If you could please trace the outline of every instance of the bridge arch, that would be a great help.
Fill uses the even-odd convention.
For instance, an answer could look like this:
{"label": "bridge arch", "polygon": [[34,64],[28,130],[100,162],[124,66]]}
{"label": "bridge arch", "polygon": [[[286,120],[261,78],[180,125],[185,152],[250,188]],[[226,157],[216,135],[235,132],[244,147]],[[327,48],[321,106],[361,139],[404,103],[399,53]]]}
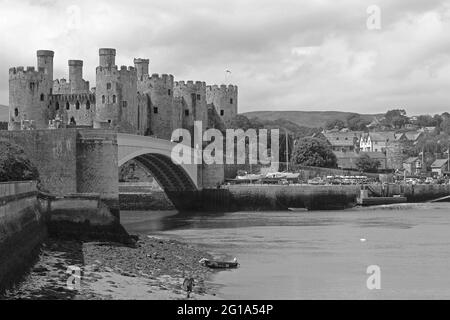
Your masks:
{"label": "bridge arch", "polygon": [[118,144],[118,163],[119,167],[131,160],[135,160],[147,169],[166,192],[195,191],[201,188],[201,182],[198,178],[199,172],[199,166],[195,164],[184,164],[180,165],[173,162],[171,158],[171,152],[176,143],[151,137],[119,133],[117,138]]}

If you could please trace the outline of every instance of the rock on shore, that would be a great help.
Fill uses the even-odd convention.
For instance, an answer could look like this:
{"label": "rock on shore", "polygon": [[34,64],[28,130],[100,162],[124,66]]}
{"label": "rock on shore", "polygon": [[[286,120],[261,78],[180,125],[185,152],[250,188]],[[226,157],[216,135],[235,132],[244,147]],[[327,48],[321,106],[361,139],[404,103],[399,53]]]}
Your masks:
{"label": "rock on shore", "polygon": [[[213,271],[199,264],[200,258],[212,258],[209,254],[195,247],[176,240],[164,239],[149,237],[140,237],[134,246],[127,246],[115,243],[96,242],[60,241],[51,238],[43,245],[39,260],[29,274],[13,289],[9,291],[1,298],[6,299],[186,299],[186,294],[182,287],[184,277],[193,277],[195,281],[194,291],[190,298],[197,299],[215,299],[214,286],[208,282],[208,278],[212,275]],[[75,268],[79,268],[81,277],[79,281],[72,277]],[[68,279],[70,284],[76,286],[73,291],[68,284]]]}

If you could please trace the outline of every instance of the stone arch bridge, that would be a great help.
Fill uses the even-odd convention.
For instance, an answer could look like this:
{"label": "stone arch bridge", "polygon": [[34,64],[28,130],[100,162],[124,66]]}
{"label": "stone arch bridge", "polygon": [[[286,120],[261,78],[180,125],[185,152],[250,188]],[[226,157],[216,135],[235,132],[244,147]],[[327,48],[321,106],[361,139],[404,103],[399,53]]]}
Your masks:
{"label": "stone arch bridge", "polygon": [[[137,161],[150,171],[154,177],[166,192],[191,191],[202,189],[201,166],[192,161],[192,164],[177,164],[172,161],[171,156],[172,150],[176,143],[166,140],[145,136],[117,133],[118,155],[118,166],[120,167],[128,161],[133,160]],[[196,156],[194,152],[191,153]]]}
{"label": "stone arch bridge", "polygon": [[146,136],[118,133],[112,130],[81,128],[64,128],[66,129],[14,131],[0,131],[0,137],[22,146],[26,155],[36,166],[39,172],[40,185],[41,189],[55,196],[64,196],[76,194],[98,194],[100,198],[117,212],[119,201],[118,172],[120,166],[132,159],[136,160],[148,169],[158,182],[178,209],[192,209],[198,198],[199,190],[214,188],[224,180],[224,165],[202,166],[197,160],[190,164],[177,165],[171,160],[171,150],[176,144],[170,141]]}

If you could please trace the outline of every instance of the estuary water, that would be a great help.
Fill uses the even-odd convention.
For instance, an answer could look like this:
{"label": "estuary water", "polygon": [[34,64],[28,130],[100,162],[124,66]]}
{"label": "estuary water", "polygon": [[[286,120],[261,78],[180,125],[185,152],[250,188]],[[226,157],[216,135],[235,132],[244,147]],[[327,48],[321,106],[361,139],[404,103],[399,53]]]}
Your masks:
{"label": "estuary water", "polygon": [[[201,246],[215,255],[227,259],[238,258],[241,268],[217,273],[212,281],[220,287],[218,297],[228,299],[450,299],[450,203],[433,204],[406,204],[373,208],[353,209],[343,211],[285,212],[253,212],[181,214],[174,212],[125,211],[121,213],[122,224],[130,233],[176,238]],[[368,266],[379,266],[379,289],[368,290],[367,281],[370,276],[367,272]]]}

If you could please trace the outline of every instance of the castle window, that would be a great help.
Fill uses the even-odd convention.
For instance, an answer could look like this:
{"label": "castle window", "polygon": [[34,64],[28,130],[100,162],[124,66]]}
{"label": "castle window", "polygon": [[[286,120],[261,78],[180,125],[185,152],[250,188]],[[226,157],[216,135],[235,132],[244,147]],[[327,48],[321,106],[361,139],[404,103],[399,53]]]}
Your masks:
{"label": "castle window", "polygon": [[56,102],[55,109],[55,110],[59,110],[59,106],[60,107],[58,102]]}
{"label": "castle window", "polygon": [[76,122],[74,117],[71,117],[70,120],[70,124],[76,125]]}
{"label": "castle window", "polygon": [[111,120],[109,118],[108,123],[111,123]]}
{"label": "castle window", "polygon": [[189,116],[189,111],[187,108],[185,111],[185,116]]}
{"label": "castle window", "polygon": [[122,101],[122,107],[127,107],[127,101]]}
{"label": "castle window", "polygon": [[223,116],[224,116],[224,110],[220,110],[220,115]]}
{"label": "castle window", "polygon": [[107,83],[107,90],[110,90],[111,88],[111,83]]}
{"label": "castle window", "polygon": [[70,109],[70,105],[69,102],[66,102],[66,110],[69,110]]}
{"label": "castle window", "polygon": [[116,95],[113,95],[113,103],[116,103],[117,102]]}
{"label": "castle window", "polygon": [[40,101],[44,101],[45,96],[44,96],[43,92],[40,96]]}
{"label": "castle window", "polygon": [[80,101],[76,101],[78,102],[75,104],[75,109],[80,110]]}
{"label": "castle window", "polygon": [[90,108],[90,103],[89,99],[86,103],[86,109],[89,110]]}
{"label": "castle window", "polygon": [[30,82],[29,86],[30,88],[30,90],[34,90],[35,84],[34,82]]}
{"label": "castle window", "polygon": [[168,94],[170,97],[171,93],[171,89],[168,89]]}
{"label": "castle window", "polygon": [[18,108],[15,108],[14,113],[15,116],[17,117],[19,114]]}
{"label": "castle window", "polygon": [[197,100],[201,100],[201,95],[199,94],[197,94]]}
{"label": "castle window", "polygon": [[233,104],[233,100],[234,99],[230,98],[230,104]]}
{"label": "castle window", "polygon": [[159,108],[155,107],[153,109],[154,114],[157,114],[158,113],[158,109]]}
{"label": "castle window", "polygon": [[105,101],[105,97],[106,96],[102,95],[102,102],[104,105]]}

